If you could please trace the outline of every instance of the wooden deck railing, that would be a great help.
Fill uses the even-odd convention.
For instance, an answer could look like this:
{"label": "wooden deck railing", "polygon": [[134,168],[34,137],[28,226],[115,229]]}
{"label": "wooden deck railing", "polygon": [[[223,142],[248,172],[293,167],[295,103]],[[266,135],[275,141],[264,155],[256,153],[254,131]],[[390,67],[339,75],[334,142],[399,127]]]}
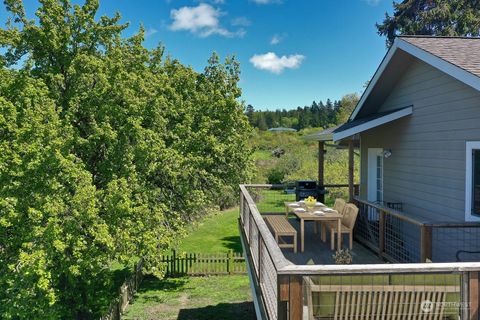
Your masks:
{"label": "wooden deck railing", "polygon": [[[318,317],[333,318],[340,308],[344,309],[351,305],[357,308],[369,308],[373,305],[404,304],[415,319],[424,318],[442,318],[449,316],[464,319],[478,319],[479,303],[479,282],[480,262],[474,262],[369,264],[371,265],[294,265],[285,258],[265,223],[249,191],[253,189],[270,189],[272,185],[240,185],[240,215],[239,222],[246,259],[252,284],[255,290],[257,313],[261,319],[300,319]],[[358,285],[377,290],[393,290],[397,293],[389,295],[393,301],[367,301],[365,294],[361,293]],[[384,222],[384,229],[396,221],[390,221],[393,217],[401,219],[402,223],[415,222],[400,218],[401,214],[378,207],[376,211],[384,213],[383,222],[378,224],[378,231]],[[330,285],[332,296],[312,295],[315,290],[308,290],[312,282],[318,290],[318,283]],[[340,299],[343,295],[338,291],[338,284],[344,293],[346,287],[355,286],[357,293],[347,302]],[[425,239],[430,238],[428,228],[432,227],[432,240],[435,235],[435,225],[419,224],[418,229],[427,228],[422,232]],[[384,254],[388,253],[388,247],[392,245],[392,237],[388,235],[382,239]],[[445,313],[444,303],[453,304],[455,308]],[[414,300],[408,290],[419,291]],[[377,233],[376,247],[380,247],[380,238]],[[420,255],[428,256],[428,250],[424,249]],[[440,295],[436,291],[449,293]],[[322,291],[328,290],[322,285]]]}

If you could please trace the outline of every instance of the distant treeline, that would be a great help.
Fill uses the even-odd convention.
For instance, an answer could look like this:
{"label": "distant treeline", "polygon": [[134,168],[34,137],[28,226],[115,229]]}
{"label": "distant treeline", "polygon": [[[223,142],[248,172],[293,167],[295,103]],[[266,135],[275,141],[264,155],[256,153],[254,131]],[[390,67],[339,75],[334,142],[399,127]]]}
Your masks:
{"label": "distant treeline", "polygon": [[248,105],[246,109],[246,114],[251,125],[261,130],[266,130],[270,128],[281,127],[293,128],[299,130],[311,127],[321,127],[326,128],[340,123],[345,121],[359,97],[355,94],[345,96],[340,100],[332,101],[328,98],[325,103],[322,101],[317,102],[313,101],[311,105],[290,110],[282,109],[278,109],[274,111],[265,111],[255,110],[254,106]]}

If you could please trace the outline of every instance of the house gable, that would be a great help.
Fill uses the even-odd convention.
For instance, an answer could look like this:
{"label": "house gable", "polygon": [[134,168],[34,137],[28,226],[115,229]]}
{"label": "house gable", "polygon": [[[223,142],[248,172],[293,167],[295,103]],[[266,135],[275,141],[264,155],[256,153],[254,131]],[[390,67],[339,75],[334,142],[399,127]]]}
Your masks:
{"label": "house gable", "polygon": [[[349,120],[350,121],[367,116],[378,111],[378,106],[382,104],[388,96],[392,89],[412,63],[419,60],[479,91],[480,91],[480,79],[479,74],[474,73],[475,69],[473,66],[477,64],[471,63],[468,70],[452,63],[463,60],[450,59],[446,60],[441,57],[448,58],[445,54],[438,56],[444,51],[439,51],[438,55],[432,54],[438,52],[432,50],[432,52],[427,51],[418,46],[420,42],[409,40],[407,36],[406,38],[397,38],[383,60],[358,103]],[[480,39],[469,39],[476,44],[480,44]],[[439,39],[429,38],[431,43]]]}
{"label": "house gable", "polygon": [[419,59],[415,59],[405,71],[383,103],[378,108],[378,112],[386,112],[403,106],[414,105],[414,111],[412,115],[361,133],[361,184],[362,196],[365,196],[367,180],[367,148],[382,148],[391,150],[392,156],[384,161],[384,192],[386,201],[403,202],[405,211],[416,215],[418,219],[426,221],[464,221],[465,213],[465,174],[466,158],[465,153],[466,141],[480,141],[480,92]]}

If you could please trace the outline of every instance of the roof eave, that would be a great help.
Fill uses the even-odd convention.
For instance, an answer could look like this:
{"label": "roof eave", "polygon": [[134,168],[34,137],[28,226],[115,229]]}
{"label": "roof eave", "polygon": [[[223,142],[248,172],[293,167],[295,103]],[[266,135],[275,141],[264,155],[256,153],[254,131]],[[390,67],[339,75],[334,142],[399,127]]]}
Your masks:
{"label": "roof eave", "polygon": [[413,108],[414,107],[410,106],[384,116],[345,130],[338,132],[333,132],[333,141],[336,142],[355,135],[365,131],[382,125],[393,121],[409,115],[413,113]]}

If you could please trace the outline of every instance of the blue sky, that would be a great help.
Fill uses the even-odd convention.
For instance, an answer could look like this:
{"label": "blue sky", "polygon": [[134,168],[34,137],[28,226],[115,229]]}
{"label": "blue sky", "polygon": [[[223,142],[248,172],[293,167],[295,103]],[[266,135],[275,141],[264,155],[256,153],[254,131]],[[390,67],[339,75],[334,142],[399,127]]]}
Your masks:
{"label": "blue sky", "polygon": [[[116,11],[120,11],[124,22],[131,23],[127,35],[135,33],[141,23],[147,30],[146,47],[154,47],[161,41],[166,47],[167,53],[201,72],[213,50],[223,58],[227,55],[235,54],[241,63],[242,76],[240,85],[243,90],[243,100],[257,109],[293,108],[309,104],[314,100],[338,99],[346,93],[361,92],[365,82],[371,78],[386,51],[384,39],[376,34],[375,22],[381,21],[386,11],[392,12],[391,0],[101,0],[100,14],[112,15]],[[24,0],[27,12],[33,13],[38,4],[33,0]],[[5,22],[6,13],[2,6],[0,17]]]}

